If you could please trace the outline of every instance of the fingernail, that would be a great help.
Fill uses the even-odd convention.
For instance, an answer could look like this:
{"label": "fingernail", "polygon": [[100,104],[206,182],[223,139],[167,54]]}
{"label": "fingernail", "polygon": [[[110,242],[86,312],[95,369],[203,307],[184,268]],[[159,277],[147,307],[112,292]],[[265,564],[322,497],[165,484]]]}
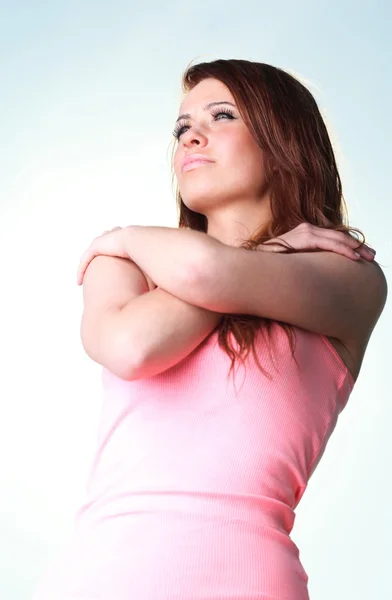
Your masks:
{"label": "fingernail", "polygon": [[372,248],[368,248],[369,252],[370,252],[374,255],[373,256],[376,254],[376,250],[375,250]]}

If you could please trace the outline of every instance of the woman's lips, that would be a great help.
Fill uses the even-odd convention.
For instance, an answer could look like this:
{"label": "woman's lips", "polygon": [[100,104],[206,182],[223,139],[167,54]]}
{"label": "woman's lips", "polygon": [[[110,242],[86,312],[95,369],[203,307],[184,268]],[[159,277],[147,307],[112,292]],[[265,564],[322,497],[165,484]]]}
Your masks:
{"label": "woman's lips", "polygon": [[183,166],[183,171],[187,171],[203,165],[212,164],[212,162],[208,160],[196,159],[192,161]]}

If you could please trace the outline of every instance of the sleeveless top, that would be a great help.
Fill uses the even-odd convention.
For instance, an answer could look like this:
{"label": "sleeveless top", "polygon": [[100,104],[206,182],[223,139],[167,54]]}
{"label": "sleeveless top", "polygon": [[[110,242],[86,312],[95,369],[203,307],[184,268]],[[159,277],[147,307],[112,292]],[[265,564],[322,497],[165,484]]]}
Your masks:
{"label": "sleeveless top", "polygon": [[295,510],[321,457],[354,385],[353,377],[327,338],[295,327],[295,363],[286,333],[274,322],[270,353],[264,331],[257,331],[255,341],[259,363],[270,373],[270,379],[261,372],[251,352],[229,377],[230,357],[219,347],[217,330],[213,331],[196,349],[176,365],[152,377],[130,381],[122,380],[104,368],[102,372],[104,395],[96,450],[91,466],[85,501],[75,514],[75,527],[71,541],[49,567],[32,600],[308,600],[308,576],[300,560],[299,550],[290,537],[295,518]]}

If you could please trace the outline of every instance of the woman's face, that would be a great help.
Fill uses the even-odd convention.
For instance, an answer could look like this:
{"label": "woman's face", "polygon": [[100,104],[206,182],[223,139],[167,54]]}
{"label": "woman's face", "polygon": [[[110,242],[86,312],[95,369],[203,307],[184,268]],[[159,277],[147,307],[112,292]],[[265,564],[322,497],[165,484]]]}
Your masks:
{"label": "woman's face", "polygon": [[[209,224],[215,223],[217,228],[228,227],[236,219],[248,226],[258,226],[260,222],[260,203],[266,196],[266,186],[263,154],[241,117],[231,93],[225,85],[218,80],[210,78],[202,81],[187,94],[180,108],[180,115],[187,113],[175,126],[179,137],[174,157],[174,169],[183,202],[192,210],[207,216]],[[194,154],[200,154],[212,162],[189,165],[184,170],[183,159]]]}

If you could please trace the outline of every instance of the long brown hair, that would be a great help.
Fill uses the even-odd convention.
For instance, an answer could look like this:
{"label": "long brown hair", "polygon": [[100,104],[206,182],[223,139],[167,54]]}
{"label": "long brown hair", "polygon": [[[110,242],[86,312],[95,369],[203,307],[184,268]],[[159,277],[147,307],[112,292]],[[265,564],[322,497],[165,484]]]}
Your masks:
{"label": "long brown hair", "polygon": [[[267,167],[266,177],[269,184],[272,217],[269,224],[243,243],[241,247],[251,250],[270,239],[275,238],[293,229],[303,222],[348,233],[357,232],[364,238],[358,247],[365,243],[365,237],[360,230],[348,226],[348,213],[342,190],[342,185],[328,131],[316,102],[309,90],[297,79],[285,71],[267,64],[236,59],[200,63],[187,68],[182,77],[182,90],[185,95],[205,78],[214,78],[225,84],[232,94],[242,118],[265,155]],[[295,331],[292,325],[252,315],[225,314],[217,327],[219,343],[231,359],[230,375],[237,357],[243,364],[251,349],[258,365],[263,373],[270,377],[259,363],[254,344],[255,332],[260,329],[267,333],[270,341],[272,324],[276,323],[283,328],[289,338],[292,355],[294,356]],[[193,211],[185,205],[176,185],[177,208],[179,215],[179,227],[207,232],[207,218],[203,215]],[[239,353],[230,345],[229,336],[231,332],[239,345]],[[285,246],[286,252],[296,252],[292,247]]]}

